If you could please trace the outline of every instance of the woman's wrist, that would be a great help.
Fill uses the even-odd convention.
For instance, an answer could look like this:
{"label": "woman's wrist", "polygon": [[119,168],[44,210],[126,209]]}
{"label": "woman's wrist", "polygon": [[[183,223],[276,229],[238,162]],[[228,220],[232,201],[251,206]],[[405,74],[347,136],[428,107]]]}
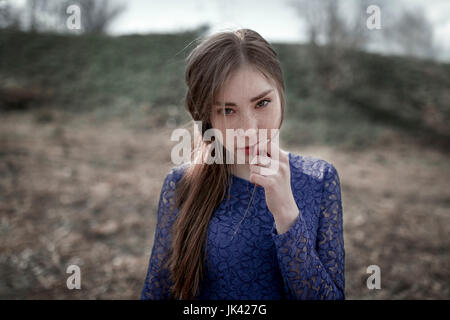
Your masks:
{"label": "woman's wrist", "polygon": [[274,215],[274,218],[276,226],[277,232],[278,234],[282,234],[289,230],[292,226],[298,217],[300,213],[300,212],[296,204],[290,206],[285,209],[281,210],[277,215]]}

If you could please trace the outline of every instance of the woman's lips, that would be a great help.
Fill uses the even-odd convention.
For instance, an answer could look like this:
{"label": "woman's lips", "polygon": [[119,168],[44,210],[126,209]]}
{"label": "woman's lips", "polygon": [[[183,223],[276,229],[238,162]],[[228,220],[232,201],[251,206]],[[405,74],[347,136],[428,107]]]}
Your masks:
{"label": "woman's lips", "polygon": [[[255,144],[251,146],[247,146],[243,148],[238,148],[238,149],[240,153],[240,150],[244,150],[245,154],[248,155],[252,155],[256,147],[257,149],[258,145],[259,144]],[[271,156],[270,153],[267,152],[267,154],[269,157]],[[259,149],[257,152],[257,155],[259,155]]]}
{"label": "woman's lips", "polygon": [[246,155],[252,154],[254,149],[255,145],[251,146],[248,146],[244,148],[239,148],[239,150],[244,150]]}

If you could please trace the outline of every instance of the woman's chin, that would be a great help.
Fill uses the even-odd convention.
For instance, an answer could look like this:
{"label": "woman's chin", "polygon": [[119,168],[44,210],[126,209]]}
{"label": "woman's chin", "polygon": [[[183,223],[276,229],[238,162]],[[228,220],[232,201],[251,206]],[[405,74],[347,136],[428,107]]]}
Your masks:
{"label": "woman's chin", "polygon": [[[244,149],[235,149],[233,154],[234,154],[233,164],[248,164],[250,163],[251,155],[249,152]],[[231,154],[227,148],[227,156]],[[239,163],[238,161],[239,159]]]}
{"label": "woman's chin", "polygon": [[236,151],[234,161],[235,164],[249,164],[250,162],[250,154],[246,152],[247,151],[241,149]]}

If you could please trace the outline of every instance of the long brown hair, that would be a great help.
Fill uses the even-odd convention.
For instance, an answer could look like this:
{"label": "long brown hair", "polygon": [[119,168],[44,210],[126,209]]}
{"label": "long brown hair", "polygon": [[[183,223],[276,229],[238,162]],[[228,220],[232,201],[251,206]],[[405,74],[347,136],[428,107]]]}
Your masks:
{"label": "long brown hair", "polygon": [[[226,190],[231,180],[231,164],[208,164],[201,160],[200,164],[190,164],[176,187],[176,205],[179,210],[177,219],[174,223],[172,230],[173,237],[167,263],[173,285],[170,290],[172,298],[193,300],[197,296],[204,269],[207,233],[209,221],[215,209],[226,196]],[[194,121],[202,121],[202,137],[206,130],[212,127],[210,119],[212,106],[222,86],[232,73],[245,65],[250,65],[258,70],[268,79],[275,84],[279,94],[281,107],[281,118],[280,127],[284,118],[285,100],[283,75],[277,54],[260,34],[250,29],[242,29],[235,31],[225,31],[214,34],[202,40],[188,55],[185,76],[187,91],[185,98],[185,106]],[[194,153],[201,154],[207,149],[208,142],[201,139],[195,142]],[[227,150],[222,146],[223,154],[227,154]]]}

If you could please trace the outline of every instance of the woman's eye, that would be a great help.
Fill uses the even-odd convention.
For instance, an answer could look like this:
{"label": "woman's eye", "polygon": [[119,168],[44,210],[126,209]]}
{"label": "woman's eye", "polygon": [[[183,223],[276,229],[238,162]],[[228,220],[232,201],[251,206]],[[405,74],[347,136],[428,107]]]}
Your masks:
{"label": "woman's eye", "polygon": [[261,101],[257,103],[257,106],[261,107],[265,107],[270,101],[270,99],[265,99],[261,100]]}
{"label": "woman's eye", "polygon": [[233,113],[231,112],[234,112],[234,110],[230,108],[225,108],[220,110],[219,111],[219,112],[225,114],[225,115],[229,115]]}

